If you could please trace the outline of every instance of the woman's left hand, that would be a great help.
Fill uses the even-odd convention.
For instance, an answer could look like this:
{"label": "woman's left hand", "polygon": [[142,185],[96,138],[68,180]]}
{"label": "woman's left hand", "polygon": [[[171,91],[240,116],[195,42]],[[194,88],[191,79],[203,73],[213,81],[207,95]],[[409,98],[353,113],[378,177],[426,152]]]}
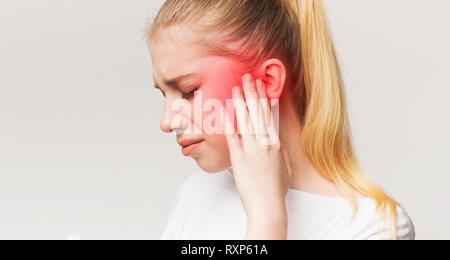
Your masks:
{"label": "woman's left hand", "polygon": [[287,215],[285,202],[289,184],[289,160],[286,152],[280,142],[275,126],[264,84],[262,80],[254,80],[250,74],[245,74],[243,78],[243,94],[238,86],[233,88],[233,100],[239,133],[236,132],[234,125],[226,114],[226,137],[229,149],[232,166],[232,171],[237,189],[247,215],[247,239],[286,239],[287,233]]}

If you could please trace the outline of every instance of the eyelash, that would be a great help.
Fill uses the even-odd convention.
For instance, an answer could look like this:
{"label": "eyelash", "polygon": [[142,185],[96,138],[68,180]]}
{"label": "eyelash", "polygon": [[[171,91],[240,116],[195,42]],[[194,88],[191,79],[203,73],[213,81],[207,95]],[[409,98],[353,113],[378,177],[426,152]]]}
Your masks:
{"label": "eyelash", "polygon": [[196,87],[195,89],[188,93],[184,94],[183,93],[183,98],[188,99],[192,98],[195,94],[195,93],[199,88],[200,87]]}

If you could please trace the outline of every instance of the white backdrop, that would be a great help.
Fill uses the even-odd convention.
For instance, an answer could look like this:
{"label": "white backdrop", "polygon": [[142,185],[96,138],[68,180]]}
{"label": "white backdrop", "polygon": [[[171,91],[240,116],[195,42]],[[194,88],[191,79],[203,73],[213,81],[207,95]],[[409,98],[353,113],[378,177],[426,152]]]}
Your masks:
{"label": "white backdrop", "polygon": [[[164,225],[177,185],[197,167],[193,160],[182,157],[173,135],[162,134],[158,128],[162,105],[161,94],[152,88],[151,63],[143,36],[146,23],[157,11],[163,0],[0,0],[0,239],[158,239]],[[448,33],[450,2],[446,0],[377,0],[327,0],[331,24],[348,89],[350,112],[357,150],[364,167],[397,199],[404,204],[414,222],[418,239],[450,239],[450,167],[448,161],[450,142],[449,102],[450,94],[449,64],[450,58],[450,37]]]}

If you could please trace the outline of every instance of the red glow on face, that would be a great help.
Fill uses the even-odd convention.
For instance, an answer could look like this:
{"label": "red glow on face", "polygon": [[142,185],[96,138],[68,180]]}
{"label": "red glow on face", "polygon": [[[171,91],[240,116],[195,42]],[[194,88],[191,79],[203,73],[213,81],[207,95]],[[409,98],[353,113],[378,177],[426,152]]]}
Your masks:
{"label": "red glow on face", "polygon": [[[236,130],[236,122],[234,114],[234,108],[232,105],[232,88],[236,86],[241,86],[242,82],[242,72],[239,71],[235,63],[228,59],[221,57],[211,57],[203,60],[202,65],[204,74],[203,74],[201,87],[199,89],[202,93],[202,104],[206,104],[210,100],[219,100],[223,106],[227,111],[229,118],[234,119]],[[203,111],[203,120],[208,116],[215,111]]]}
{"label": "red glow on face", "polygon": [[[192,78],[181,84],[183,88],[189,88],[190,91],[193,85],[198,86],[198,91],[202,91],[201,103],[205,104],[211,99],[219,100],[227,111],[230,118],[234,118],[234,109],[227,105],[227,100],[232,103],[232,88],[236,86],[241,86],[243,73],[241,64],[228,57],[218,56],[212,56],[204,52],[204,48],[195,44],[183,44],[180,42],[188,43],[193,34],[189,33],[181,28],[173,27],[169,27],[160,34],[157,41],[152,43],[151,53],[153,64],[154,78],[158,83],[163,84],[164,79],[172,79],[181,75],[196,74]],[[204,119],[215,111],[205,111],[200,107],[202,116],[195,116],[195,112],[191,110],[191,119],[197,127],[203,129],[203,124],[199,122],[199,118]],[[189,100],[193,108],[194,102],[198,102],[197,97]],[[174,42],[174,38],[181,39]]]}
{"label": "red glow on face", "polygon": [[[184,112],[175,113],[170,111],[170,104],[177,98],[182,98],[181,92],[164,84],[166,79],[172,79],[182,75],[193,74],[197,75],[180,85],[190,91],[197,88],[202,94],[201,98],[195,96],[186,100],[193,108],[198,99],[201,104],[205,104],[211,99],[219,100],[223,108],[227,108],[227,100],[232,100],[232,87],[241,86],[242,68],[230,58],[214,56],[205,53],[203,47],[193,43],[196,39],[194,34],[185,28],[176,26],[171,26],[160,31],[152,40],[150,49],[152,61],[154,81],[162,88],[166,95],[164,102],[164,107],[161,119],[161,129],[166,132],[173,128],[170,123],[174,117],[179,116],[190,121],[195,128],[204,131],[204,121],[215,112],[205,110],[201,106],[199,116],[195,116],[196,110],[191,110],[191,114]],[[190,135],[183,128],[182,137],[187,138],[200,138],[204,140],[192,157],[196,160],[200,167],[208,172],[217,172],[230,166],[229,152],[224,135],[216,134],[208,134],[202,133]],[[230,117],[234,118],[234,108],[227,110]]]}

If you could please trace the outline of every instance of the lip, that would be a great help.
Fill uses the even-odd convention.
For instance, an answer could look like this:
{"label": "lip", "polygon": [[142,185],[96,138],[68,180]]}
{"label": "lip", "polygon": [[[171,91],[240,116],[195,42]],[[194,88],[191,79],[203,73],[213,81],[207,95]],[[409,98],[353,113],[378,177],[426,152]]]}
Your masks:
{"label": "lip", "polygon": [[187,139],[179,141],[178,142],[179,144],[182,148],[182,153],[186,156],[190,156],[198,147],[203,141],[203,139]]}

